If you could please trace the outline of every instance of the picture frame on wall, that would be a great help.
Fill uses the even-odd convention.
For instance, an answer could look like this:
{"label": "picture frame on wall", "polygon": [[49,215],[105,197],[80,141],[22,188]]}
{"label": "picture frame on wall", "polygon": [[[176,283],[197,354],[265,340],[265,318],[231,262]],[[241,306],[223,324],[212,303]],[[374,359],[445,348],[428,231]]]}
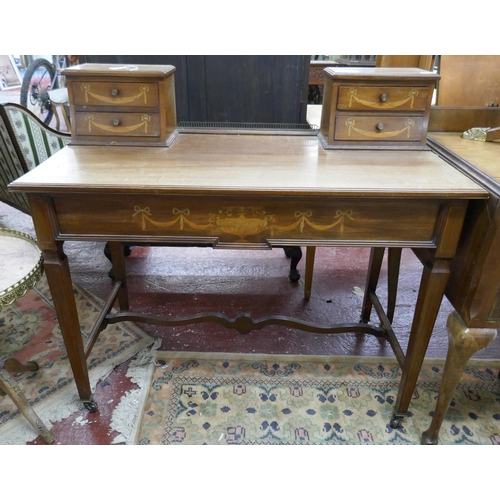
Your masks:
{"label": "picture frame on wall", "polygon": [[13,88],[17,88],[21,86],[21,82],[22,80],[18,69],[13,56],[9,55],[0,55],[0,90],[3,90]]}

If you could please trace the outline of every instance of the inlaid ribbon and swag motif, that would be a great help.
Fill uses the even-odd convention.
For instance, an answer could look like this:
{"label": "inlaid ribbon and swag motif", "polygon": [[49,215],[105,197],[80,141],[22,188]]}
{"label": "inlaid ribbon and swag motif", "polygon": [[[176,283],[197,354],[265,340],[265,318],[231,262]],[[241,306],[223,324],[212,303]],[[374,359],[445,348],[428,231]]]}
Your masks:
{"label": "inlaid ribbon and swag motif", "polygon": [[[129,104],[142,98],[144,105],[147,105],[147,98],[149,90],[149,86],[145,84],[141,84],[139,88],[138,93],[133,95],[124,97],[116,95],[109,96],[105,96],[92,92],[90,84],[82,84],[81,87],[85,96],[85,102],[89,103],[89,96],[101,102],[112,104]],[[88,125],[88,132],[90,133],[94,127],[107,132],[126,134],[137,130],[142,127],[144,128],[143,132],[147,135],[148,124],[151,120],[151,116],[145,113],[142,115],[139,123],[127,126],[121,126],[118,130],[119,121],[111,125],[101,124],[95,121],[94,115],[90,113],[85,116],[85,120]]]}
{"label": "inlaid ribbon and swag motif", "polygon": [[159,221],[154,218],[150,208],[135,206],[133,216],[141,219],[141,227],[144,232],[149,224],[163,228],[170,228],[177,225],[182,232],[187,227],[197,230],[207,230],[216,228],[224,232],[238,237],[240,242],[244,242],[246,237],[265,231],[270,231],[271,235],[276,231],[293,231],[298,229],[302,234],[306,226],[318,231],[326,231],[338,226],[340,234],[343,234],[346,219],[353,220],[353,209],[337,210],[329,224],[318,224],[313,221],[313,210],[300,211],[296,210],[293,216],[293,221],[288,224],[279,224],[275,214],[268,214],[265,210],[249,207],[231,207],[221,210],[216,214],[208,214],[206,222],[202,223],[195,222],[191,216],[191,210],[187,208],[173,208],[171,220]]}
{"label": "inlaid ribbon and swag motif", "polygon": [[[388,101],[378,102],[368,101],[357,96],[357,89],[354,88],[349,90],[349,103],[348,107],[351,108],[354,101],[365,106],[373,109],[382,110],[395,109],[410,102],[410,109],[413,109],[415,97],[420,93],[417,89],[411,89],[409,92],[407,97],[396,101],[386,102]],[[345,121],[345,124],[348,129],[348,137],[351,137],[351,130],[366,137],[375,138],[388,138],[395,137],[405,132],[409,140],[411,128],[415,125],[415,121],[410,118],[406,120],[402,129],[393,131],[387,131],[383,132],[379,130],[375,131],[368,131],[360,129],[356,127],[356,122],[354,118],[350,118]]]}
{"label": "inlaid ribbon and swag motif", "polygon": [[359,98],[357,95],[357,89],[354,88],[349,90],[349,108],[351,108],[354,101],[367,107],[379,110],[383,110],[392,109],[399,107],[405,104],[410,103],[410,109],[413,109],[415,97],[418,96],[419,92],[417,89],[411,89],[408,94],[408,97],[396,101],[386,102],[388,101],[378,102],[369,101]]}
{"label": "inlaid ribbon and swag motif", "polygon": [[91,91],[91,86],[88,84],[82,84],[81,89],[83,90],[85,97],[85,102],[88,103],[89,101],[89,96],[99,101],[116,105],[117,104],[128,104],[137,100],[143,98],[144,105],[147,105],[147,98],[149,90],[149,86],[145,84],[141,84],[139,88],[139,92],[134,95],[126,97],[115,95],[109,96],[105,96],[97,94]]}
{"label": "inlaid ribbon and swag motif", "polygon": [[392,131],[387,131],[383,132],[378,130],[376,131],[369,131],[360,129],[356,127],[356,122],[354,118],[350,118],[344,122],[348,130],[348,137],[351,137],[351,132],[353,131],[363,136],[373,138],[390,138],[395,137],[405,132],[409,140],[410,136],[411,128],[415,125],[415,121],[411,119],[407,119],[404,124],[405,125],[403,129]]}

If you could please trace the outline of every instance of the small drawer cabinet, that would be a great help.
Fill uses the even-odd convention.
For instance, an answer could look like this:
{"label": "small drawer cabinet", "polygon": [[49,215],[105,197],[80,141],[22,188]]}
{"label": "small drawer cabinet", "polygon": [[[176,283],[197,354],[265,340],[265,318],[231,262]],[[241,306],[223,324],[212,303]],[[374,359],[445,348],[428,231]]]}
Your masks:
{"label": "small drawer cabinet", "polygon": [[129,65],[107,64],[83,64],[70,67],[64,70],[70,105],[72,144],[169,146],[177,134],[174,79],[175,67],[167,65]]}
{"label": "small drawer cabinet", "polygon": [[324,69],[325,77],[325,85],[319,139],[325,149],[428,149],[426,145],[428,123],[433,93],[440,76],[435,73],[415,68],[338,68],[330,67]]}

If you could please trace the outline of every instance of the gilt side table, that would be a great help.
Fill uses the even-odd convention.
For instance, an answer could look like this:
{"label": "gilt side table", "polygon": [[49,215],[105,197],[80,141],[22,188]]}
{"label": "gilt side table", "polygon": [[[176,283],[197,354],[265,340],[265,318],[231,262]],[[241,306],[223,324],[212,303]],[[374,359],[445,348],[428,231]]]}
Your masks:
{"label": "gilt side table", "polygon": [[[13,303],[32,289],[43,275],[43,259],[42,254],[35,241],[32,237],[24,233],[4,228],[0,228],[0,294],[0,311]],[[17,383],[10,377],[9,373],[23,373],[27,371],[35,371],[39,369],[37,362],[31,361],[24,364],[13,357],[0,352],[0,395],[8,395],[13,401],[21,413],[47,443],[54,441],[54,436],[30,406],[26,398]]]}

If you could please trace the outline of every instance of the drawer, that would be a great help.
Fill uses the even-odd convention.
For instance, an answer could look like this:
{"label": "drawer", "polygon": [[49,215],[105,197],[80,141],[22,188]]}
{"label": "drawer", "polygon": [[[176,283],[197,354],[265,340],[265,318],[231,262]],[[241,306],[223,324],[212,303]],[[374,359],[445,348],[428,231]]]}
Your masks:
{"label": "drawer", "polygon": [[[168,241],[170,237],[176,243],[191,241],[195,238],[203,238],[205,242],[213,242],[216,246],[232,243],[242,248],[249,244],[254,248],[259,244],[285,239],[294,241],[354,243],[358,246],[361,241],[369,244],[378,243],[384,246],[389,242],[396,242],[400,246],[436,246],[436,226],[440,222],[443,206],[440,200],[410,200],[406,199],[374,200],[357,198],[315,197],[283,197],[219,195],[158,195],[148,194],[105,195],[81,193],[69,195],[54,195],[52,199],[57,216],[58,234],[64,238],[90,235],[94,237],[112,234],[123,241]],[[106,213],[106,224],[102,223],[102,213]]]}
{"label": "drawer", "polygon": [[359,110],[392,111],[424,111],[430,103],[431,91],[428,87],[411,87],[381,86],[339,86],[339,90],[337,102],[337,109],[342,110],[350,110],[355,111]]}
{"label": "drawer", "polygon": [[367,141],[421,141],[424,124],[423,117],[370,116],[352,116],[337,116],[335,122],[335,140],[350,141],[348,140],[358,141],[362,140]]}
{"label": "drawer", "polygon": [[160,118],[158,113],[123,113],[117,112],[113,113],[95,112],[77,112],[74,122],[74,131],[79,136],[106,136],[129,137],[158,137],[160,134]]}
{"label": "drawer", "polygon": [[105,106],[128,107],[158,107],[159,103],[159,93],[158,84],[154,82],[150,83],[138,82],[122,82],[118,80],[113,82],[91,81],[75,81],[71,83],[72,87],[74,106]]}

